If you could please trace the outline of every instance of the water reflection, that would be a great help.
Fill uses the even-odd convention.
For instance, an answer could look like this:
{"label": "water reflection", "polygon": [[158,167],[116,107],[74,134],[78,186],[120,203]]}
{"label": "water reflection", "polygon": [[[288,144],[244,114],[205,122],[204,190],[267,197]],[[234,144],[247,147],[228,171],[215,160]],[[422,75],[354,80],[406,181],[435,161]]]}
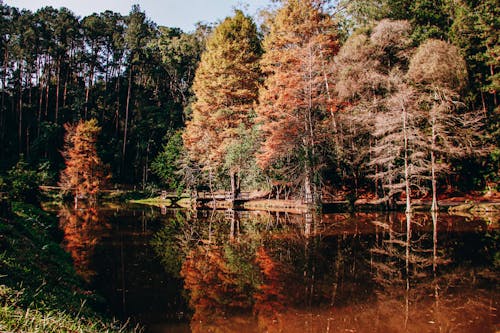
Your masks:
{"label": "water reflection", "polygon": [[[497,332],[500,324],[498,317],[498,272],[500,256],[498,250],[498,224],[476,218],[420,213],[411,215],[374,213],[306,215],[261,212],[168,210],[164,212],[133,208],[111,212],[61,212],[61,226],[65,232],[65,247],[72,254],[79,272],[107,297],[112,311],[122,317],[131,316],[155,332],[335,332],[343,331],[372,332]],[[187,322],[186,326],[178,326],[178,320]]]}
{"label": "water reflection", "polygon": [[64,206],[59,212],[60,228],[64,233],[63,248],[72,256],[76,272],[88,282],[90,282],[92,278],[96,273],[91,267],[92,258],[94,254],[96,246],[111,227],[108,223],[99,216],[99,210],[95,207],[91,207],[79,209],[74,209],[68,206]]}
{"label": "water reflection", "polygon": [[[495,243],[482,238],[481,231],[490,228],[482,221],[447,221],[450,216],[442,217],[443,226],[451,228],[451,232],[438,239],[440,222],[438,215],[372,214],[361,214],[355,219],[346,215],[320,216],[255,216],[250,213],[243,219],[232,212],[223,215],[215,212],[208,220],[207,230],[191,248],[180,271],[190,295],[190,305],[194,312],[191,323],[192,332],[236,332],[241,331],[292,332],[365,331],[388,332],[453,331],[494,331],[499,324],[496,318],[497,276],[489,269],[494,266],[494,257],[482,257],[482,265],[477,262],[462,262],[456,256],[457,252],[489,248],[494,252],[497,248]],[[213,230],[216,226],[227,230]],[[466,242],[471,235],[474,241]]]}

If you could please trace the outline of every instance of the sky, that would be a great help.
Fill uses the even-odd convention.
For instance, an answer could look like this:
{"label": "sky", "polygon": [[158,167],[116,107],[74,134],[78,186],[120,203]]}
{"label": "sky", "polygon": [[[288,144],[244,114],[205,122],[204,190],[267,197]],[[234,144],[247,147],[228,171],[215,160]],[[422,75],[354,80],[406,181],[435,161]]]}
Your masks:
{"label": "sky", "polygon": [[106,10],[110,10],[124,14],[128,14],[133,4],[139,4],[142,11],[146,12],[147,17],[160,26],[178,27],[187,32],[193,31],[197,22],[205,22],[207,23],[216,22],[232,14],[234,8],[244,9],[245,13],[254,16],[260,9],[264,8],[271,3],[271,0],[156,0],[3,0],[4,4],[22,9],[23,8],[33,11],[45,6],[51,6],[56,8],[65,7],[69,9],[77,15],[82,17],[96,12],[98,13]]}

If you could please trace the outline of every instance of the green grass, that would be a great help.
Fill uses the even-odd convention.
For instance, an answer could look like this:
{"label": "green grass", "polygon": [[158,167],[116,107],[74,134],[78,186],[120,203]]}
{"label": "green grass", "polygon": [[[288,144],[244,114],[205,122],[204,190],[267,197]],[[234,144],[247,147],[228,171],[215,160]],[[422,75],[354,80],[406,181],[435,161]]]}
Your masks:
{"label": "green grass", "polygon": [[14,216],[8,219],[0,217],[0,331],[17,332],[112,332],[139,331],[138,328],[129,328],[125,325],[105,319],[94,310],[103,305],[103,300],[97,295],[86,288],[84,282],[76,274],[73,268],[71,257],[59,246],[61,235],[59,231],[57,218],[35,207],[25,204],[13,203]]}
{"label": "green grass", "polygon": [[169,199],[161,199],[160,197],[156,197],[154,198],[150,198],[134,200],[129,200],[130,203],[147,205],[156,206],[171,206],[173,202]]}

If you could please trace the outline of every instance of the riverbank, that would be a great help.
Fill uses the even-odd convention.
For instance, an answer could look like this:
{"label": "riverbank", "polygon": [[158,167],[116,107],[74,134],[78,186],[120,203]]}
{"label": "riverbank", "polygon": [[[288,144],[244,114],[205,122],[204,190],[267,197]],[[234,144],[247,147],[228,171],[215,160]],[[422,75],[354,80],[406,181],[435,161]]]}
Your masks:
{"label": "riverbank", "polygon": [[0,215],[0,331],[19,332],[140,332],[138,328],[130,328],[120,323],[106,319],[97,312],[104,307],[103,300],[91,290],[87,290],[82,279],[77,276],[73,267],[71,257],[60,247],[59,242],[61,237],[56,217],[33,206],[19,203],[12,203],[12,208]]}
{"label": "riverbank", "polygon": [[[266,199],[259,197],[245,199],[227,200],[224,195],[214,195],[213,199],[201,198],[176,197],[173,195],[168,198],[156,197],[137,200],[127,200],[131,203],[149,205],[164,208],[174,206],[188,208],[257,210],[285,212],[300,214],[309,211],[311,207],[300,200],[288,200]],[[475,194],[477,195],[472,195],[452,197],[443,197],[439,200],[438,205],[440,211],[454,213],[460,212],[462,214],[468,212],[478,215],[500,212],[500,196],[487,196]],[[330,200],[322,203],[322,211],[327,212],[361,212],[404,211],[407,204],[403,201],[396,201],[392,207],[388,208],[385,202],[375,198],[362,198],[352,202],[343,197],[336,200]],[[416,199],[412,201],[412,210],[416,212],[419,211],[430,211],[432,203],[430,199]]]}

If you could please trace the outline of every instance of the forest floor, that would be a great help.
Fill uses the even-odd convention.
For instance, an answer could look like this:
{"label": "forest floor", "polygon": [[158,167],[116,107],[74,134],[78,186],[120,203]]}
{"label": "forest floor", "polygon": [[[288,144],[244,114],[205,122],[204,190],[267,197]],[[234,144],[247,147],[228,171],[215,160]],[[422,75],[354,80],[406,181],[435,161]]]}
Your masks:
{"label": "forest floor", "polygon": [[71,257],[59,245],[61,237],[56,217],[33,206],[19,203],[12,203],[11,211],[2,213],[0,217],[0,332],[139,332],[141,328],[129,328],[120,323],[106,319],[97,312],[104,307],[104,302],[99,296],[86,288],[82,279],[77,276],[73,268]]}

